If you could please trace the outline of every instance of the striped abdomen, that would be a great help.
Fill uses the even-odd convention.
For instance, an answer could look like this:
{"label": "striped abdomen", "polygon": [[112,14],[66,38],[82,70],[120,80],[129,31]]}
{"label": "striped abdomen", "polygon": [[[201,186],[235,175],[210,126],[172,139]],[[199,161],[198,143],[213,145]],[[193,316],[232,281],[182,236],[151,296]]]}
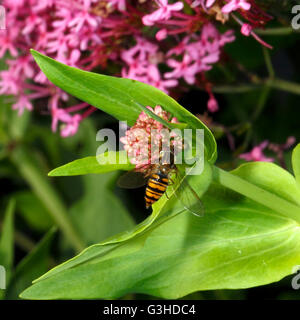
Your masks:
{"label": "striped abdomen", "polygon": [[156,174],[152,174],[148,181],[146,189],[145,197],[146,203],[146,208],[148,208],[154,203],[158,200],[159,200],[166,190],[168,183],[169,180],[167,176],[163,174],[159,173],[154,173]]}

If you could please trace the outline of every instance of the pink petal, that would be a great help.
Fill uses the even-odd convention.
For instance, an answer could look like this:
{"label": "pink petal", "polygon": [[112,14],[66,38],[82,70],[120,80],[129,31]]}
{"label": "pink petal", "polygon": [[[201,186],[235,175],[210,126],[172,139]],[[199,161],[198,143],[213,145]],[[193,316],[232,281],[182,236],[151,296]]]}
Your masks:
{"label": "pink petal", "polygon": [[216,0],[207,0],[206,3],[206,7],[209,7],[213,5],[214,4]]}
{"label": "pink petal", "polygon": [[178,11],[182,10],[184,6],[182,2],[175,2],[177,3],[168,6],[169,9],[174,11]]}
{"label": "pink petal", "polygon": [[167,36],[167,31],[166,29],[162,29],[156,33],[156,36],[155,36],[158,41],[164,40]]}

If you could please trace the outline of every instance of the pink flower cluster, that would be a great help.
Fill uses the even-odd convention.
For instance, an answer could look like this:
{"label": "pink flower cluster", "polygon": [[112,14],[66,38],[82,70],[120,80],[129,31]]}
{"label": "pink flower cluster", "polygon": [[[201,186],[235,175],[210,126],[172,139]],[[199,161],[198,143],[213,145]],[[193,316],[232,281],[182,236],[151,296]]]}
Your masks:
{"label": "pink flower cluster", "polygon": [[[122,69],[122,76],[144,82],[152,85],[163,91],[168,92],[168,88],[178,86],[178,79],[184,79],[187,84],[191,85],[195,84],[197,75],[211,69],[213,64],[219,60],[222,47],[227,43],[234,41],[234,37],[232,31],[227,31],[222,36],[218,31],[211,23],[207,23],[203,27],[200,35],[195,35],[187,36],[180,41],[177,45],[169,50],[165,55],[164,60],[162,58],[163,53],[159,50],[159,46],[152,43],[142,38],[137,37],[135,45],[129,49],[122,52],[121,56],[123,60],[127,65]],[[171,70],[162,74],[159,70],[159,63],[163,62],[165,61]],[[208,104],[209,111],[214,111],[212,107]]]}
{"label": "pink flower cluster", "polygon": [[264,149],[268,146],[269,142],[269,141],[266,140],[261,143],[253,148],[250,152],[246,153],[240,155],[240,158],[245,160],[248,161],[259,161],[268,162],[272,162],[275,160],[272,158],[266,157],[263,152]]}
{"label": "pink flower cluster", "polygon": [[[180,136],[166,128],[159,122],[150,117],[143,111],[139,116],[134,126],[127,130],[125,136],[119,139],[124,145],[124,149],[126,150],[131,163],[136,165],[136,169],[143,169],[151,164],[158,162],[160,155],[160,151],[162,151],[164,147],[169,148],[174,147],[175,154],[182,149],[182,140]],[[150,106],[146,107],[161,118],[171,123],[178,123],[177,119],[173,117],[161,108],[161,106],[156,106],[153,110]]]}
{"label": "pink flower cluster", "polygon": [[258,145],[253,148],[250,152],[241,154],[240,158],[245,160],[248,161],[257,161],[270,162],[274,162],[275,160],[276,159],[270,157],[266,157],[264,154],[264,149],[268,148],[271,151],[276,154],[279,161],[282,165],[284,162],[283,155],[284,151],[288,149],[294,145],[296,141],[296,137],[291,136],[289,138],[288,136],[286,143],[282,144],[279,144],[271,143],[267,140],[264,141]]}
{"label": "pink flower cluster", "polygon": [[[0,30],[0,57],[7,60],[7,70],[0,71],[0,94],[13,95],[16,100],[12,107],[22,114],[25,110],[33,110],[33,101],[37,101],[52,115],[52,130],[56,131],[59,126],[62,137],[66,137],[75,134],[81,121],[93,112],[94,108],[85,103],[71,105],[71,100],[67,94],[50,83],[39,69],[30,54],[29,49],[33,48],[63,63],[86,70],[94,70],[145,82],[171,94],[174,87],[194,85],[206,88],[209,95],[208,108],[212,113],[218,109],[218,104],[206,82],[204,73],[220,60],[222,49],[226,43],[234,41],[232,30],[221,34],[215,25],[220,21],[224,23],[229,19],[229,13],[236,10],[248,20],[242,28],[244,34],[253,35],[252,29],[255,23],[255,14],[250,12],[255,0],[206,0],[186,1],[187,11],[181,1],[155,0],[28,0],[3,0],[2,4],[6,9],[6,30]],[[261,12],[256,8],[255,12]]]}

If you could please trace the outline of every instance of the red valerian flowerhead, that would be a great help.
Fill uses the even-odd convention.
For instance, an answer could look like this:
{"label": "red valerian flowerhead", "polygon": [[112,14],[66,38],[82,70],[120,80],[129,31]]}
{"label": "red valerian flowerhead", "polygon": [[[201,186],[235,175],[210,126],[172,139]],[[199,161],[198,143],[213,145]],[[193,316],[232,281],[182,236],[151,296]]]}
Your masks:
{"label": "red valerian flowerhead", "polygon": [[[125,136],[119,139],[124,145],[124,149],[126,150],[131,163],[136,165],[136,169],[145,168],[160,161],[160,152],[164,146],[169,146],[173,149],[175,154],[182,149],[182,137],[173,131],[171,131],[165,127],[159,122],[148,115],[144,112],[141,112],[134,126],[127,130]],[[156,106],[154,109],[147,105],[147,109],[148,109],[164,120],[171,123],[178,123],[178,120],[162,109],[161,106]]]}

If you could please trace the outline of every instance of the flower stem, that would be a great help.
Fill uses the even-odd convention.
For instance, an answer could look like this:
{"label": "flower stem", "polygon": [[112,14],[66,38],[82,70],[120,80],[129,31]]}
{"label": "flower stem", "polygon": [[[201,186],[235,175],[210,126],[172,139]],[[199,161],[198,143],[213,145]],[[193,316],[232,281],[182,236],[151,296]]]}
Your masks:
{"label": "flower stem", "polygon": [[300,93],[300,84],[284,80],[276,78],[271,80],[270,81],[270,86],[277,89],[292,93],[299,95]]}
{"label": "flower stem", "polygon": [[255,122],[262,112],[266,105],[269,96],[271,91],[271,87],[267,84],[263,86],[257,105],[251,117],[249,122],[248,120],[249,128],[247,132],[241,149],[240,152],[244,152],[248,147],[250,141],[252,137],[254,129],[253,127]]}
{"label": "flower stem", "polygon": [[299,32],[295,30],[290,27],[278,27],[280,28],[276,28],[264,29],[265,30],[259,29],[255,30],[255,33],[262,35],[275,36],[283,35],[287,35]]}
{"label": "flower stem", "polygon": [[251,117],[251,121],[252,123],[255,122],[258,117],[259,117],[263,110],[266,105],[268,98],[270,94],[271,88],[270,86],[266,84],[262,89],[261,94],[260,94],[256,109],[254,111]]}
{"label": "flower stem", "polygon": [[300,84],[293,82],[292,82],[277,78],[269,78],[265,79],[258,79],[255,83],[249,84],[231,85],[215,86],[212,88],[213,92],[219,93],[223,93],[234,94],[241,93],[258,90],[259,89],[261,85],[267,85],[272,88],[284,91],[295,94],[300,95]]}
{"label": "flower stem", "polygon": [[216,85],[212,87],[212,91],[215,93],[228,94],[236,94],[248,92],[258,90],[259,88],[259,86],[255,84],[241,84],[237,85]]}
{"label": "flower stem", "polygon": [[275,73],[272,63],[269,50],[266,49],[266,47],[262,47],[265,61],[266,65],[269,75],[269,76],[272,80],[275,76]]}
{"label": "flower stem", "polygon": [[229,172],[223,170],[213,165],[213,179],[219,183],[223,186],[247,197],[287,217],[296,221],[300,224],[300,207],[276,195],[245,180]]}

